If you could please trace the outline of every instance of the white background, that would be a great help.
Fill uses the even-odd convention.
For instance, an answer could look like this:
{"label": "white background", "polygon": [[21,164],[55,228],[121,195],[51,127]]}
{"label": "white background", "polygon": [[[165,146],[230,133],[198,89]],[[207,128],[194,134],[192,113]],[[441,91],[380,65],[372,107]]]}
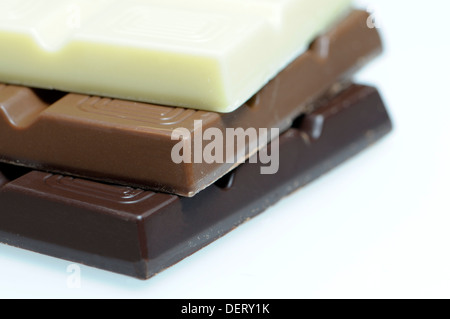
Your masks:
{"label": "white background", "polygon": [[375,12],[385,42],[386,52],[356,77],[362,82],[375,85],[380,89],[395,123],[395,131],[376,145],[325,176],[289,197],[261,215],[187,259],[148,281],[144,282],[87,267],[81,267],[81,289],[68,289],[68,262],[0,245],[0,297],[113,298],[415,298],[450,297],[450,130],[449,79],[450,63],[449,22],[450,2],[444,0],[412,1],[357,1],[364,9],[369,5]]}

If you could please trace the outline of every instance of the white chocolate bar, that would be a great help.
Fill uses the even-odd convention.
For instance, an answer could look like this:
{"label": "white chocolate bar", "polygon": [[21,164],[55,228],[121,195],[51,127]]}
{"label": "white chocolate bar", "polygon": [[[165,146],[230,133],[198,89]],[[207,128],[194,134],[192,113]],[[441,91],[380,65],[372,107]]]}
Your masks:
{"label": "white chocolate bar", "polygon": [[0,82],[16,84],[125,99],[220,112],[230,112],[241,106],[294,59],[303,52],[314,38],[336,22],[349,8],[352,0],[105,0],[0,0]]}

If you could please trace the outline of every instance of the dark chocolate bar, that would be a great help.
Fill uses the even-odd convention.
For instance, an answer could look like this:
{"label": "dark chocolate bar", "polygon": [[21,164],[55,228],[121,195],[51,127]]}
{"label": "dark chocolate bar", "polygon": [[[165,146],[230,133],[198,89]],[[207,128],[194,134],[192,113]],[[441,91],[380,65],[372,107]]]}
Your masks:
{"label": "dark chocolate bar", "polygon": [[[308,111],[307,106],[325,92],[337,81],[347,78],[381,51],[381,41],[376,29],[368,29],[365,23],[369,14],[359,11],[354,11],[330,31],[316,40],[307,52],[298,58],[241,108],[229,114],[221,114],[154,105],[75,94],[26,88],[17,86],[0,85],[0,161],[32,168],[129,186],[177,194],[190,197],[212,184],[261,148],[265,146],[248,140],[234,149],[235,161],[209,162],[176,164],[172,158],[172,150],[179,140],[172,140],[172,133],[178,128],[187,129],[189,135],[188,142],[194,150],[194,132],[201,130],[201,135],[209,128],[216,128],[223,132],[229,128],[256,129],[258,134],[260,128],[277,128],[282,132],[288,129],[296,117]],[[202,128],[195,127],[195,121],[202,121]]]}
{"label": "dark chocolate bar", "polygon": [[147,279],[176,263],[217,239],[252,217],[260,213],[283,197],[318,177],[379,139],[391,130],[391,122],[377,90],[371,87],[353,85],[331,98],[323,99],[312,108],[311,113],[296,120],[291,128],[279,138],[280,168],[276,175],[260,175],[260,164],[245,163],[193,198],[180,197],[173,195],[99,183],[2,164],[0,178],[0,241],[7,244],[142,279]]}

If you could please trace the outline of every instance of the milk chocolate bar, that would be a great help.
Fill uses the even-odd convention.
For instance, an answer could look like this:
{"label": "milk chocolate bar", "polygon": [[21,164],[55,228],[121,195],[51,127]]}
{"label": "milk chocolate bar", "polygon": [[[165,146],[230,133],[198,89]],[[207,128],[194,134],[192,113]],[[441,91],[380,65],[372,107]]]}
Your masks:
{"label": "milk chocolate bar", "polygon": [[303,52],[312,40],[350,11],[351,0],[244,0],[168,0],[130,0],[126,1],[100,0],[0,0],[0,42],[2,46],[0,64],[0,81],[44,88],[55,88],[65,91],[104,96],[219,112],[230,112],[241,106],[288,64]]}
{"label": "milk chocolate bar", "polygon": [[[179,128],[187,130],[189,134],[185,141],[194,150],[194,134],[199,131],[201,135],[210,128],[217,128],[225,135],[224,145],[228,145],[225,131],[230,128],[255,129],[259,135],[259,128],[277,128],[282,132],[289,128],[296,117],[308,111],[308,105],[338,81],[347,78],[381,51],[381,41],[376,29],[369,29],[366,25],[368,13],[355,11],[332,30],[315,40],[309,50],[296,60],[242,107],[232,113],[222,114],[147,104],[54,91],[40,90],[0,84],[0,161],[63,174],[190,197],[212,184],[267,144],[259,143],[260,135],[252,141],[248,140],[233,149],[234,160],[218,161],[210,163],[193,161],[180,164],[173,161],[172,150],[181,141],[172,139],[172,134]],[[200,128],[196,126],[197,120],[202,124]],[[206,143],[200,147],[206,148]]]}
{"label": "milk chocolate bar", "polygon": [[65,176],[30,170],[5,164],[0,167],[0,242],[141,279],[149,278],[190,255],[266,209],[285,196],[318,177],[379,139],[391,130],[391,123],[383,103],[376,89],[367,86],[353,85],[333,97],[319,100],[309,115],[299,117],[290,129],[280,136],[279,144],[280,156],[280,167],[278,173],[273,175],[260,175],[260,163],[245,163],[193,198],[180,197],[173,195],[99,183]]}

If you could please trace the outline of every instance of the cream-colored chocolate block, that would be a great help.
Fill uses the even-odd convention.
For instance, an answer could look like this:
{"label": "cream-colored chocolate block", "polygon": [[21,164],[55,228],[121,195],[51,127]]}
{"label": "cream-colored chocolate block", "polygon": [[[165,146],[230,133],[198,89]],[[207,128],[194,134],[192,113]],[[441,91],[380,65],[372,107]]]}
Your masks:
{"label": "cream-colored chocolate block", "polygon": [[332,25],[346,13],[352,0],[107,0],[0,0],[0,81],[44,88],[55,88],[60,90],[220,112],[230,112],[241,106],[294,59],[302,53],[313,39]]}

